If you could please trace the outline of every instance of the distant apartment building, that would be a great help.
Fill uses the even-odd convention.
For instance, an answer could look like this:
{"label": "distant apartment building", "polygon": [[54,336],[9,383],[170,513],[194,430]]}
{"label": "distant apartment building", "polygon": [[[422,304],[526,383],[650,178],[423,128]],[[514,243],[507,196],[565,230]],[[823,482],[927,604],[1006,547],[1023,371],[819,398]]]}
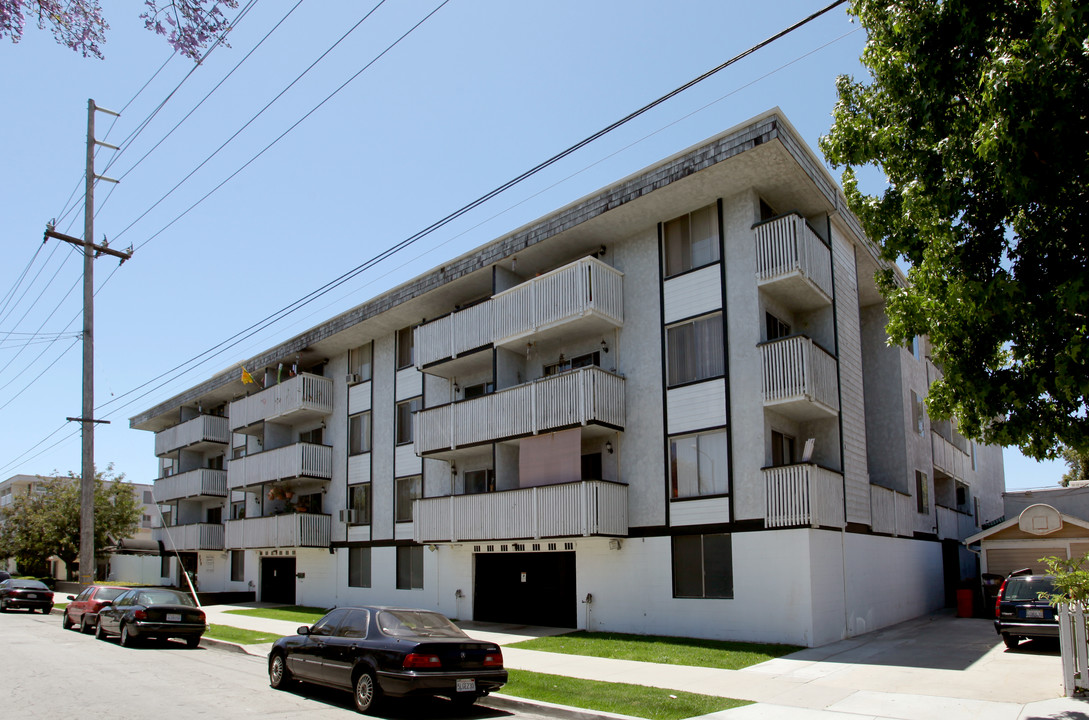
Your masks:
{"label": "distant apartment building", "polygon": [[461,619],[818,645],[917,616],[943,604],[946,591],[977,571],[960,541],[1003,513],[1001,449],[968,442],[949,423],[931,423],[921,403],[938,369],[927,356],[925,338],[909,349],[886,344],[884,304],[872,278],[882,263],[820,161],[776,108],[421,275],[244,362],[252,385],[238,368],[217,375],[130,419],[131,427],[152,432],[160,469],[153,496],[163,509],[163,582],[180,582],[179,567],[198,573],[202,591],[253,592],[255,599],[325,606],[372,602],[433,608]]}

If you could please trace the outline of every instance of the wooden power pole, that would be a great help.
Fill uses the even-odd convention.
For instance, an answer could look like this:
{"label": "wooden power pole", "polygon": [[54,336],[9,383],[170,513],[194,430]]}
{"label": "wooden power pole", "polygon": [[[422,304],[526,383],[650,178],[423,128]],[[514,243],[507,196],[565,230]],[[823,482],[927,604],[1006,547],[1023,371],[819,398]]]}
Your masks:
{"label": "wooden power pole", "polygon": [[105,242],[101,245],[94,244],[94,186],[97,179],[115,183],[119,181],[94,174],[94,154],[96,144],[116,150],[115,146],[95,140],[94,129],[95,112],[100,111],[115,116],[120,114],[96,106],[93,99],[88,99],[88,111],[84,219],[84,238],[80,239],[56,232],[52,224],[47,225],[45,236],[82,246],[84,253],[83,293],[84,297],[82,397],[82,417],[66,419],[82,423],[80,555],[79,581],[82,586],[93,584],[95,578],[94,515],[94,428],[95,424],[108,422],[94,419],[94,357],[93,334],[94,317],[93,304],[93,260],[100,255],[105,254],[120,258],[122,263],[131,257],[131,246],[125,253],[110,249]]}

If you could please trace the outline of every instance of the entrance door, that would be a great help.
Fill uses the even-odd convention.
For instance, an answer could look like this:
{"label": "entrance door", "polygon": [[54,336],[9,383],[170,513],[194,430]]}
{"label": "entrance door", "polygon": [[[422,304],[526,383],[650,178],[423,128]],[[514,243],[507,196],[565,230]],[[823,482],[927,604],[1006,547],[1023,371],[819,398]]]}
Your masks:
{"label": "entrance door", "polygon": [[189,584],[184,575],[188,573],[195,589],[199,591],[199,579],[197,576],[198,558],[196,553],[190,552],[178,552],[177,556],[179,560],[178,568],[177,585],[182,591],[187,593],[191,590]]}
{"label": "entrance door", "polygon": [[261,559],[261,601],[274,603],[295,604],[296,566],[296,558],[267,557]]}
{"label": "entrance door", "polygon": [[474,620],[570,628],[576,628],[578,603],[576,592],[574,552],[475,554]]}

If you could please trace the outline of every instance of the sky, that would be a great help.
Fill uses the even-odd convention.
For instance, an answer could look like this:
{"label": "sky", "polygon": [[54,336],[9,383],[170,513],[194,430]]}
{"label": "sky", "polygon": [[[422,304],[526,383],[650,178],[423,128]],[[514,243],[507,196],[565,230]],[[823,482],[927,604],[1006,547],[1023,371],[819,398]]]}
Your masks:
{"label": "sky", "polygon": [[[74,246],[41,237],[47,222],[56,217],[59,232],[81,236],[88,98],[122,117],[96,113],[96,138],[122,148],[98,150],[95,172],[122,181],[95,187],[95,239],[135,253],[123,266],[107,255],[95,261],[95,415],[96,461],[135,482],[152,482],[157,473],[152,434],[128,428],[128,418],[410,278],[777,105],[813,148],[830,127],[837,75],[866,75],[858,61],[866,36],[841,6],[601,138],[267,327],[261,321],[557,153],[825,6],[825,2],[783,2],[774,6],[697,0],[663,3],[646,0],[370,0],[366,2],[262,0],[236,21],[227,41],[198,65],[173,54],[165,40],[143,29],[138,4],[109,3],[106,60],[80,57],[29,22],[21,43],[0,40],[0,129],[5,140],[0,185],[0,475],[80,472],[80,428],[64,419],[81,413],[82,260]],[[1063,472],[1063,463],[1037,463],[1008,448],[1004,453],[1008,489],[1054,486]]]}

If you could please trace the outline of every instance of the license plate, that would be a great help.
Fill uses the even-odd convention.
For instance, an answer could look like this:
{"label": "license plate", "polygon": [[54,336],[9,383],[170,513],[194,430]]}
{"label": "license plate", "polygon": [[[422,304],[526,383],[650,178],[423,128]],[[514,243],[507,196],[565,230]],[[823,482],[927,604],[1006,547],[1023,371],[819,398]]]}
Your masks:
{"label": "license plate", "polygon": [[1037,618],[1041,619],[1045,616],[1042,609],[1030,609],[1032,608],[1026,610],[1026,618]]}
{"label": "license plate", "polygon": [[476,692],[475,679],[458,679],[456,682],[456,692]]}
{"label": "license plate", "polygon": [[29,599],[36,599],[37,597],[37,595],[33,593],[28,593],[26,597]]}
{"label": "license plate", "polygon": [[182,618],[181,613],[166,613],[166,622],[181,622]]}

